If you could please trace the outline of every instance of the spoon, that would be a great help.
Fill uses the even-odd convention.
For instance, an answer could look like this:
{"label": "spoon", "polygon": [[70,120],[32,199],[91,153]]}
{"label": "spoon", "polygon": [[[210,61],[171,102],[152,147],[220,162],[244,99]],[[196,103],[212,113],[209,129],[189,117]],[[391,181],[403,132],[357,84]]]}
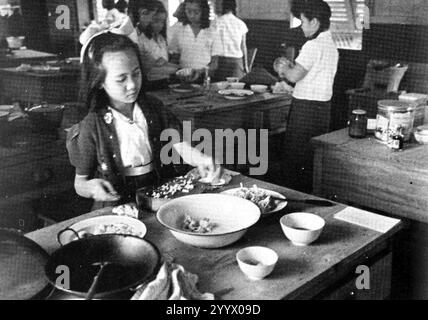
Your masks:
{"label": "spoon", "polygon": [[92,300],[96,292],[96,290],[98,286],[99,280],[103,273],[107,265],[112,264],[109,262],[102,262],[100,263],[95,263],[92,265],[96,266],[100,266],[100,268],[98,272],[95,276],[92,283],[90,288],[85,298],[85,300]]}

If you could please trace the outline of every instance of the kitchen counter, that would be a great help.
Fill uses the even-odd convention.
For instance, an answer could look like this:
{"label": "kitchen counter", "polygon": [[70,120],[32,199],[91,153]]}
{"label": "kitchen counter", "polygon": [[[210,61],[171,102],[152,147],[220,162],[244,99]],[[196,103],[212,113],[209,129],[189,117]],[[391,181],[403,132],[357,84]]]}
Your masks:
{"label": "kitchen counter", "polygon": [[311,139],[315,149],[314,164],[314,193],[319,196],[335,199],[340,202],[355,204],[374,210],[379,210],[397,216],[421,222],[428,223],[428,215],[427,211],[428,205],[428,146],[415,143],[406,143],[404,151],[394,152],[371,135],[363,139],[352,139],[348,134],[348,129],[344,129]]}
{"label": "kitchen counter", "polygon": [[[304,299],[381,299],[389,297],[391,286],[391,241],[401,228],[400,222],[383,233],[336,219],[334,215],[347,207],[340,204],[332,207],[322,208],[299,204],[289,204],[283,211],[261,220],[236,243],[224,248],[207,250],[188,246],[175,239],[170,232],[157,221],[154,213],[144,212],[143,221],[149,229],[146,238],[157,246],[163,255],[172,257],[189,271],[199,276],[198,288],[203,292],[213,292],[217,299],[227,300]],[[318,214],[326,220],[326,226],[320,238],[309,247],[294,247],[284,236],[279,223],[280,218],[285,214],[302,210]],[[245,247],[258,245],[270,247],[278,253],[279,261],[273,273],[263,280],[255,282],[247,279],[238,267],[235,256],[238,250]],[[111,208],[107,208],[25,235],[40,245],[50,254],[59,248],[56,237],[59,231],[77,221],[96,216],[111,214]],[[290,198],[307,198],[307,195],[240,175],[235,175],[228,188],[234,188],[242,182],[247,186],[256,185],[279,192]],[[356,269],[360,264],[370,267],[370,290],[356,290]]]}

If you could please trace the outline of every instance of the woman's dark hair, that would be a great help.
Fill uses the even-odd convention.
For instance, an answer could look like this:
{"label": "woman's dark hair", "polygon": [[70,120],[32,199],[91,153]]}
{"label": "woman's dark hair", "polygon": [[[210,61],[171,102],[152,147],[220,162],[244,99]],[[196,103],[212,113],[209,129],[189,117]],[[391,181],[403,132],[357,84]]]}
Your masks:
{"label": "woman's dark hair", "polygon": [[[164,13],[167,15],[168,15],[167,11],[165,7],[162,2],[158,1],[156,1],[156,14]],[[152,39],[154,35],[153,29],[151,23],[145,30],[141,30],[145,35],[148,39]],[[167,23],[165,20],[164,26],[160,34],[165,38],[163,39],[167,39]]]}
{"label": "woman's dark hair", "polygon": [[222,13],[223,15],[228,13],[231,12],[235,15],[236,15],[236,9],[237,7],[236,0],[223,0],[222,3]]}
{"label": "woman's dark hair", "polygon": [[[102,87],[106,74],[106,72],[102,64],[104,54],[111,52],[119,52],[128,50],[135,53],[139,62],[141,72],[143,72],[141,58],[139,52],[138,46],[133,42],[127,36],[115,34],[108,32],[95,37],[91,42],[84,56],[82,67],[81,76],[80,101],[85,102],[89,111],[95,111],[99,109],[104,108],[110,103],[109,97]],[[142,78],[142,86],[139,94],[138,101],[144,96],[148,82],[146,77],[143,73]]]}
{"label": "woman's dark hair", "polygon": [[332,14],[330,6],[325,1],[319,0],[306,0],[302,2],[300,8],[300,12],[309,20],[313,20],[315,17],[320,23],[320,32],[327,31],[330,27],[330,19]]}
{"label": "woman's dark hair", "polygon": [[291,12],[293,15],[295,17],[299,19],[300,19],[301,11],[301,6],[303,2],[306,2],[303,0],[291,0],[290,2]]}
{"label": "woman's dark hair", "polygon": [[102,5],[104,9],[111,10],[115,8],[115,1],[113,0],[102,0]]}
{"label": "woman's dark hair", "polygon": [[128,3],[124,0],[119,0],[115,5],[115,7],[119,12],[124,13],[125,13],[128,6]]}
{"label": "woman's dark hair", "polygon": [[133,23],[136,27],[139,21],[139,11],[143,9],[144,9],[150,12],[155,11],[157,6],[157,0],[129,0],[128,9],[128,13]]}
{"label": "woman's dark hair", "polygon": [[[195,3],[199,5],[201,9],[202,13],[201,18],[201,29],[205,29],[210,27],[210,18],[209,20],[210,14],[210,8],[207,0],[185,0],[185,3],[184,1],[185,6],[190,3]],[[188,15],[185,15],[185,19],[183,21],[183,25],[191,24],[190,23],[190,22],[187,16]]]}

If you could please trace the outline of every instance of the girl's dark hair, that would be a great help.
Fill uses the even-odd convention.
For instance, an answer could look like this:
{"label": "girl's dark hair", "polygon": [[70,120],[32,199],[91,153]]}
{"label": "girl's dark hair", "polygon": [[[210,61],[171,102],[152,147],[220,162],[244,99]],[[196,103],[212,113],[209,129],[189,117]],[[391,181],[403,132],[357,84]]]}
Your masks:
{"label": "girl's dark hair", "polygon": [[[111,52],[131,51],[135,53],[139,62],[140,69],[142,73],[142,69],[142,64],[138,46],[127,37],[123,35],[119,35],[108,32],[95,37],[92,41],[85,53],[83,61],[81,75],[80,101],[85,102],[89,111],[95,111],[106,107],[110,102],[109,98],[102,86],[106,76],[106,72],[102,64],[104,54]],[[139,94],[138,101],[144,97],[146,88],[148,83],[146,76],[142,74],[142,86]]]}
{"label": "girl's dark hair", "polygon": [[315,17],[320,23],[320,28],[319,32],[327,31],[330,27],[330,19],[332,14],[330,6],[325,1],[321,0],[304,0],[300,6],[300,13],[304,15],[308,20],[313,20]]}
{"label": "girl's dark hair", "polygon": [[158,1],[156,0],[129,0],[128,9],[128,13],[133,23],[136,27],[139,21],[139,12],[142,8],[150,12],[155,11],[157,7],[156,1],[157,3]]}
{"label": "girl's dark hair", "polygon": [[102,5],[104,9],[111,10],[115,8],[115,1],[113,0],[102,0]]}
{"label": "girl's dark hair", "polygon": [[[199,5],[201,9],[202,13],[201,18],[201,29],[205,29],[210,27],[210,19],[209,21],[210,13],[210,8],[207,0],[185,0],[185,6],[189,3],[195,3]],[[183,25],[185,25],[190,24],[190,22],[186,14],[183,21]]]}
{"label": "girl's dark hair", "polygon": [[124,0],[119,0],[115,5],[115,7],[119,12],[124,13],[125,13],[128,6],[128,3]]}
{"label": "girl's dark hair", "polygon": [[185,4],[183,1],[178,7],[174,14],[173,15],[176,19],[177,17],[178,22],[182,23],[187,17],[186,18],[185,8]]}
{"label": "girl's dark hair", "polygon": [[222,13],[223,15],[228,13],[231,12],[235,15],[236,15],[236,9],[237,7],[236,0],[223,0],[222,3]]}
{"label": "girl's dark hair", "polygon": [[292,12],[293,16],[299,19],[300,19],[301,11],[301,6],[303,2],[306,2],[303,0],[291,0],[290,4],[291,10],[291,14]]}
{"label": "girl's dark hair", "polygon": [[[140,29],[140,31],[142,31],[148,39],[152,39],[154,35],[153,29],[151,24],[144,30]],[[158,1],[156,1],[156,14],[162,13],[168,14],[166,9],[162,2]],[[167,39],[167,23],[165,20],[164,26],[160,34],[165,38],[163,39]]]}

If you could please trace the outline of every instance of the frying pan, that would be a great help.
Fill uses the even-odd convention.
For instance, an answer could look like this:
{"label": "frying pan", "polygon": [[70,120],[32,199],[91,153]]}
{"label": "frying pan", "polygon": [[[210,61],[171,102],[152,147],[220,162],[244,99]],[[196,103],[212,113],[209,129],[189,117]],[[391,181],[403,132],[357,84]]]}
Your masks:
{"label": "frying pan", "polygon": [[[126,299],[130,298],[137,287],[153,278],[157,273],[160,267],[160,253],[154,245],[147,241],[134,236],[113,234],[105,234],[74,241],[62,247],[52,254],[46,266],[45,271],[49,282],[57,289],[70,295],[82,298],[92,297],[96,299],[107,299],[119,296]],[[68,270],[69,280],[68,284],[62,281],[58,281],[60,275],[56,272],[59,266]],[[104,265],[102,272],[100,274],[100,265]],[[96,279],[96,287],[94,292],[94,283]]]}

